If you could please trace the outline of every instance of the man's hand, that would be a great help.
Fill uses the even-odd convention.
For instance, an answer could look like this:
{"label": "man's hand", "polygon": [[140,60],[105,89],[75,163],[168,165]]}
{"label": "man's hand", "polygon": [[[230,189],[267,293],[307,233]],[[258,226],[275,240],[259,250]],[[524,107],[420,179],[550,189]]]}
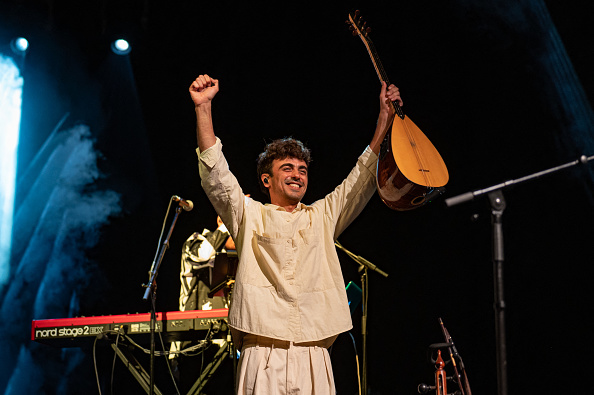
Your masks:
{"label": "man's hand", "polygon": [[193,101],[196,107],[206,103],[210,103],[219,90],[219,81],[205,74],[200,76],[193,81],[189,89],[190,94]]}
{"label": "man's hand", "polygon": [[212,113],[211,102],[214,97],[219,91],[219,81],[205,74],[200,76],[189,86],[189,91],[192,99],[195,105],[195,109],[197,120],[197,138],[198,146],[201,152],[213,146],[216,142],[212,121]]}
{"label": "man's hand", "polygon": [[369,147],[377,154],[379,153],[379,149],[386,134],[394,119],[395,113],[394,108],[390,103],[396,101],[401,107],[403,104],[398,88],[393,85],[388,86],[383,80],[379,98],[380,100],[380,109],[375,132]]}
{"label": "man's hand", "polygon": [[403,106],[403,102],[400,95],[399,90],[396,86],[392,84],[387,87],[385,82],[382,82],[382,85],[380,93],[380,114],[389,115],[390,119],[394,114],[394,110],[391,103],[395,101],[401,106]]}

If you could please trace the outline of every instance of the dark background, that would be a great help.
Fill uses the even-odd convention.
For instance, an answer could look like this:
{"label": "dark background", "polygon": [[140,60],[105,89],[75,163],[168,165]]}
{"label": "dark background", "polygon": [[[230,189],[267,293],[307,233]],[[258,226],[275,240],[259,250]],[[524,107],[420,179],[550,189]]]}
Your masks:
{"label": "dark background", "polygon": [[[82,123],[89,125],[101,156],[98,186],[121,194],[122,211],[105,226],[87,257],[100,272],[80,293],[79,316],[148,312],[141,284],[146,283],[170,195],[179,195],[194,202],[194,211],[181,213],[159,274],[158,311],[177,310],[181,245],[192,232],[215,227],[216,215],[200,186],[195,149],[195,115],[187,90],[193,79],[204,72],[220,80],[220,91],[213,103],[215,129],[231,167],[246,193],[262,201],[255,173],[255,158],[269,140],[290,135],[304,141],[314,152],[305,204],[325,196],[344,178],[372,136],[378,109],[379,82],[360,38],[350,36],[345,21],[349,12],[359,7],[372,29],[371,36],[391,81],[401,89],[405,111],[437,147],[449,168],[450,178],[445,198],[517,178],[594,154],[591,106],[594,32],[591,12],[579,1],[500,1],[487,4],[460,0],[324,5],[317,6],[187,1],[171,2],[141,1],[2,1],[0,32],[5,41],[16,35],[30,36],[31,47],[21,69],[25,81],[19,162],[19,175],[66,112],[63,129]],[[427,361],[427,346],[444,340],[437,320],[441,316],[463,357],[474,393],[497,394],[490,211],[486,197],[448,209],[442,199],[409,213],[392,211],[375,195],[358,219],[338,238],[343,246],[389,273],[388,279],[370,272],[368,379],[371,394],[415,393],[419,382],[432,383],[434,367]],[[507,207],[504,213],[506,325],[509,393],[591,393],[592,358],[588,346],[593,329],[590,285],[592,256],[593,182],[591,165],[559,172],[504,190]],[[338,393],[357,394],[351,338],[341,334],[332,352]],[[90,358],[77,368],[76,391],[96,391]],[[121,365],[116,365],[116,393],[143,393]],[[121,34],[131,42],[132,52],[124,57],[109,53],[109,42]],[[345,281],[361,284],[356,264],[340,251]],[[355,313],[353,335],[361,352],[360,307]]]}

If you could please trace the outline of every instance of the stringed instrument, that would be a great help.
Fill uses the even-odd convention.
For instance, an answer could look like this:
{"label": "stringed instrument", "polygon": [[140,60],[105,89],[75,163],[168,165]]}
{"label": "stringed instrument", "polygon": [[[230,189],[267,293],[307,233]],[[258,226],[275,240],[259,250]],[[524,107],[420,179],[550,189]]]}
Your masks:
{"label": "stringed instrument", "polygon": [[[389,131],[381,145],[377,169],[377,185],[379,194],[383,202],[389,207],[395,210],[404,211],[420,207],[445,191],[444,185],[449,181],[448,170],[441,156],[431,142],[423,133],[404,113],[401,106],[396,102],[391,102],[396,114],[390,133]],[[354,35],[358,35],[366,47],[381,82],[385,82],[388,87],[390,82],[369,36],[370,28],[366,27],[366,22],[362,22],[358,9],[354,14],[349,14],[348,22]]]}

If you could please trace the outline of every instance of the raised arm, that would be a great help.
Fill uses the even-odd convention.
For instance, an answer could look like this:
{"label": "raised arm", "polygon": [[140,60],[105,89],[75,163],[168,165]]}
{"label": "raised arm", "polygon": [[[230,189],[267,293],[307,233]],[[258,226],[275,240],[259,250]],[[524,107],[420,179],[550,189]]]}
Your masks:
{"label": "raised arm", "polygon": [[195,110],[197,119],[197,140],[198,146],[201,152],[214,145],[216,142],[212,120],[211,103],[213,99],[219,90],[219,81],[205,74],[199,76],[191,85],[189,89],[190,94],[195,106]]}
{"label": "raised arm", "polygon": [[376,155],[379,154],[379,150],[382,142],[387,132],[393,121],[395,113],[393,108],[389,102],[397,101],[402,107],[403,103],[398,88],[392,84],[388,88],[385,82],[382,82],[382,86],[380,94],[380,110],[377,124],[375,132],[371,142],[369,145],[371,149]]}

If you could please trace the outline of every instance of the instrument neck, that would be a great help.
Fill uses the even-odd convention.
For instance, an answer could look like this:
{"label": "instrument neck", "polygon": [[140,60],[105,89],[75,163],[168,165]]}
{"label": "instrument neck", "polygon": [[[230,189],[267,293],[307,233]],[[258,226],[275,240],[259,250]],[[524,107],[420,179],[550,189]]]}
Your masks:
{"label": "instrument neck", "polygon": [[[363,40],[363,41],[368,51],[377,74],[380,82],[385,82],[388,87],[390,84],[390,82],[372,41],[368,38]],[[404,113],[401,106],[395,100],[392,104],[396,114],[402,119],[404,119]]]}

